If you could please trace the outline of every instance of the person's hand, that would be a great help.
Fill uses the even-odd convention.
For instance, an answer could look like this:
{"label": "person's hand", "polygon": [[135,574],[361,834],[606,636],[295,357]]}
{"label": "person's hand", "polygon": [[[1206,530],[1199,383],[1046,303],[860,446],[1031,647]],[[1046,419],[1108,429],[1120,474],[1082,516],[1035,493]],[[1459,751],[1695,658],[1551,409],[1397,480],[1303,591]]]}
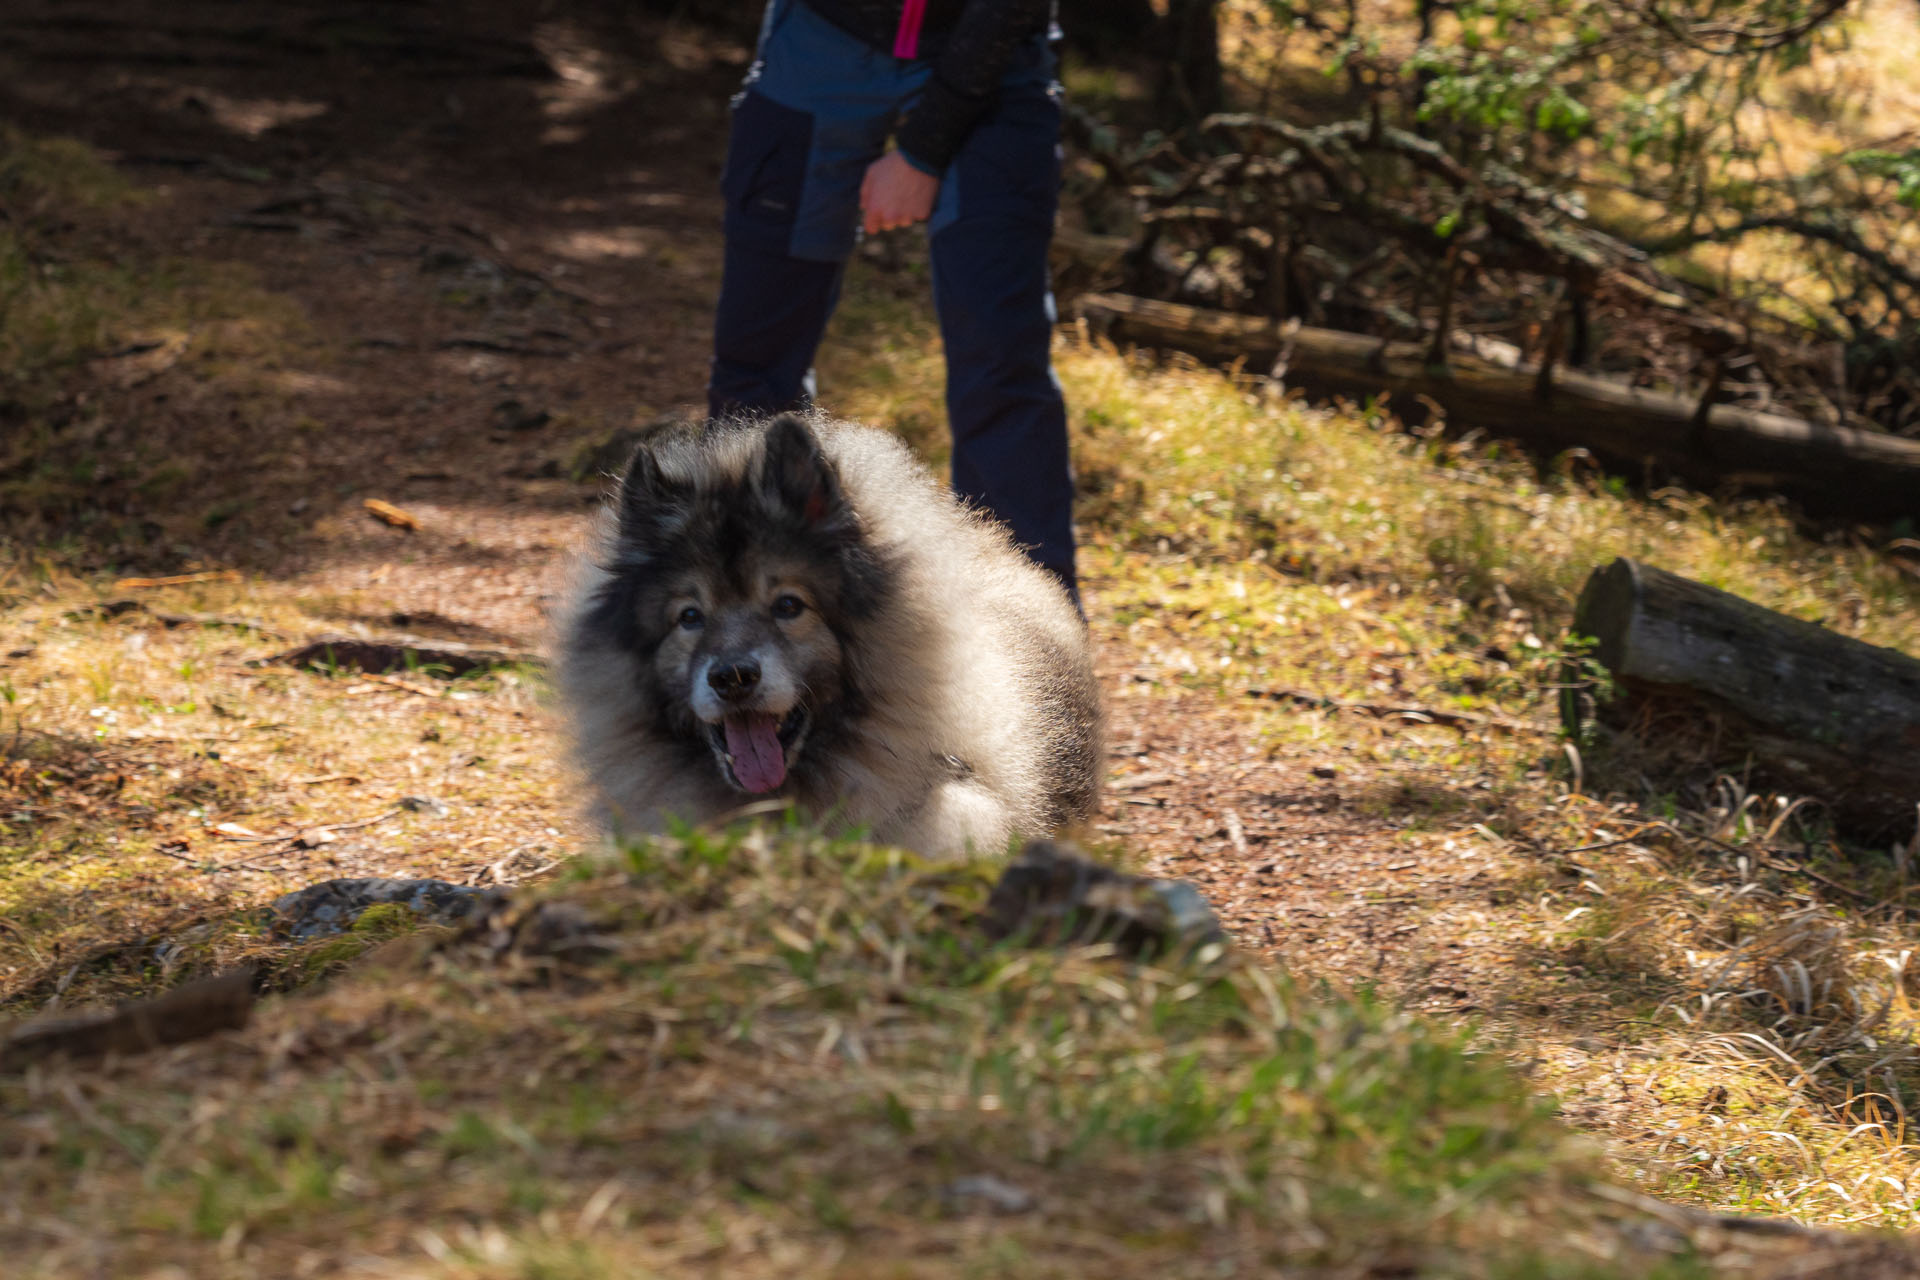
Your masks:
{"label": "person's hand", "polygon": [[860,201],[864,216],[865,231],[869,234],[906,226],[928,219],[940,188],[940,179],[916,169],[895,149],[886,153],[869,167],[863,179]]}

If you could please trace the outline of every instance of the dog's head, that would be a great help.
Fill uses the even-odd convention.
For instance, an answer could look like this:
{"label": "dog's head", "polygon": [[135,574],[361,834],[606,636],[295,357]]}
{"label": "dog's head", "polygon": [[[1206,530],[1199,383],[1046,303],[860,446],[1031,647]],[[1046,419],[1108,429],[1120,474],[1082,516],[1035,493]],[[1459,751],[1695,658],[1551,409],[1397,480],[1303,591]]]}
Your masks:
{"label": "dog's head", "polygon": [[619,528],[611,578],[595,616],[635,658],[638,678],[650,687],[659,725],[695,751],[705,751],[727,784],[754,795],[777,792],[802,763],[811,732],[858,709],[859,697],[848,678],[845,645],[849,629],[876,610],[890,571],[866,536],[831,461],[805,418],[784,414],[762,427],[719,427],[642,442],[631,461],[619,498]]}

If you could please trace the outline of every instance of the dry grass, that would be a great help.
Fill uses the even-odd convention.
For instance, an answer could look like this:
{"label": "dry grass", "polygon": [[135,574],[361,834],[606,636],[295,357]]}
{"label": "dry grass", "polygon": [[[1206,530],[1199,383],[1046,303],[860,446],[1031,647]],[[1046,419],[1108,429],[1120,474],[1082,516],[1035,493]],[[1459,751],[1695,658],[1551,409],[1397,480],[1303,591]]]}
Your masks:
{"label": "dry grass", "polygon": [[[1388,1010],[1302,996],[1261,966],[1221,961],[1196,968],[1119,965],[1097,951],[1059,956],[986,946],[967,921],[982,902],[990,868],[927,869],[895,853],[763,830],[661,842],[576,871],[548,897],[577,911],[593,945],[567,960],[496,949],[483,938],[373,959],[326,995],[272,1005],[247,1035],[98,1071],[34,1073],[0,1082],[12,1136],[0,1159],[12,1195],[0,1212],[0,1241],[37,1277],[181,1266],[195,1276],[356,1273],[459,1277],[639,1274],[1032,1276],[1245,1274],[1284,1259],[1288,1274],[1327,1277],[1416,1264],[1421,1275],[1573,1276],[1629,1254],[1602,1201],[1586,1198],[1587,1158],[1505,1072],[1442,1033]],[[998,1210],[967,1189],[984,1177],[1015,1199]]]}
{"label": "dry grass", "polygon": [[[1570,595],[1591,563],[1634,553],[1881,642],[1917,647],[1912,588],[1863,548],[1806,541],[1780,512],[1667,494],[1642,504],[1586,472],[1546,478],[1492,449],[1404,437],[1378,408],[1312,412],[1256,384],[1068,342],[1060,351],[1080,448],[1094,626],[1151,689],[1179,685],[1241,710],[1264,746],[1369,766],[1382,818],[1411,850],[1481,844],[1503,860],[1476,927],[1510,937],[1516,962],[1478,1030],[1444,1030],[1376,999],[1302,992],[1250,959],[1182,970],[985,948],[968,923],[989,870],[924,868],[894,852],[826,843],[806,832],[698,834],[579,865],[551,893],[590,920],[599,958],[573,963],[429,937],[392,943],[320,991],[269,1001],[248,1033],[97,1068],[0,1077],[0,1243],[34,1278],[90,1274],[548,1276],[667,1273],[896,1275],[1423,1274],[1471,1276],[1688,1273],[1593,1176],[1597,1163],[1488,1047],[1506,1049],[1645,1185],[1706,1204],[1905,1225],[1905,1056],[1905,977],[1886,978],[1908,926],[1842,912],[1765,858],[1807,856],[1767,796],[1577,795],[1551,733],[1452,734],[1246,703],[1248,685],[1544,720]],[[583,844],[531,671],[398,685],[249,664],[299,640],[394,606],[376,594],[320,598],[296,581],[204,582],[152,594],[153,607],[247,622],[167,625],[151,611],[99,612],[108,581],[67,576],[47,548],[31,547],[0,585],[0,1005],[10,1013],[110,1000],[242,959],[268,959],[288,987],[348,964],[393,922],[330,949],[282,950],[251,912],[270,895],[330,875],[413,874],[512,882]],[[831,407],[894,425],[937,452],[938,362],[923,318],[860,278],[827,372]],[[980,1174],[1018,1186],[1039,1207],[997,1218],[963,1191]],[[389,813],[332,843],[234,839],[227,823],[271,836]],[[410,794],[434,797],[448,812],[394,810]],[[1897,884],[1891,861],[1859,883]],[[1823,845],[1818,866],[1854,875]],[[194,928],[188,952],[156,948]]]}
{"label": "dry grass", "polygon": [[[264,940],[243,908],[328,875],[438,874],[461,880],[511,879],[555,860],[579,836],[565,805],[555,803],[559,769],[540,732],[544,714],[531,673],[508,671],[444,682],[422,678],[395,684],[253,664],[311,633],[338,631],[337,602],[306,600],[287,585],[213,583],[146,593],[158,609],[244,618],[274,635],[218,626],[164,626],[144,609],[104,618],[86,605],[93,594],[80,582],[56,579],[32,602],[14,601],[0,632],[0,660],[0,823],[0,920],[0,1007],[59,995],[70,1004],[108,998],[251,956]],[[309,850],[293,843],[230,838],[223,825],[271,836],[384,815],[382,820]],[[190,927],[225,920],[203,943],[161,965],[154,944]],[[439,801],[447,811],[395,809],[399,800],[416,795]]]}

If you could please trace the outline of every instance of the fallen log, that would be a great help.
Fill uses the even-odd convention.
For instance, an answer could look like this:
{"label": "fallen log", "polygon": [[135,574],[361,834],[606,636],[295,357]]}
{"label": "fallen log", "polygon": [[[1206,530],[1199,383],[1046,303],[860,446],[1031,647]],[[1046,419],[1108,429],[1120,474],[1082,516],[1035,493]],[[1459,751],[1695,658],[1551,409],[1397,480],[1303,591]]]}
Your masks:
{"label": "fallen log", "polygon": [[[1752,771],[1770,784],[1823,803],[1840,831],[1864,840],[1913,839],[1920,796],[1920,660],[1781,614],[1707,585],[1623,557],[1591,574],[1577,603],[1572,631],[1595,641],[1593,655],[1614,679],[1614,697],[1590,709],[1603,723],[1655,737],[1678,731],[1706,748],[1715,767]],[[1578,697],[1562,703],[1567,729],[1578,732],[1589,710]]]}
{"label": "fallen log", "polygon": [[1785,493],[1813,513],[1868,520],[1893,520],[1920,514],[1920,441],[1724,405],[1703,406],[1699,399],[1636,388],[1602,377],[1562,369],[1543,380],[1533,365],[1504,366],[1458,353],[1444,367],[1428,364],[1426,343],[1399,342],[1117,294],[1092,294],[1079,299],[1078,310],[1090,327],[1118,341],[1178,350],[1221,365],[1242,360],[1247,368],[1319,394],[1366,397],[1388,392],[1410,406],[1423,396],[1440,405],[1456,428],[1479,428],[1549,453],[1582,447],[1615,466],[1663,471],[1701,488]]}

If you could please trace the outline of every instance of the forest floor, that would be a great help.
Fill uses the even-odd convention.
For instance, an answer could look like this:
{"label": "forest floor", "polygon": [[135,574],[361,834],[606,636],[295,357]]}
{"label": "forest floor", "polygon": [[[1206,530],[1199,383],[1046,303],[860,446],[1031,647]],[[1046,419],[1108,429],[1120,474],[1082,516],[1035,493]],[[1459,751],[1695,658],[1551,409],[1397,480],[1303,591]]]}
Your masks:
{"label": "forest floor", "polygon": [[[5,249],[24,270],[1,357],[58,372],[0,403],[0,502],[10,557],[1,571],[0,1011],[71,1010],[177,981],[153,943],[334,875],[433,876],[481,886],[549,880],[590,837],[533,661],[453,680],[317,674],[261,661],[322,634],[467,642],[538,655],[565,571],[607,486],[596,444],[699,397],[718,273],[717,190],[726,108],[746,53],[726,40],[653,20],[473,13],[462,27],[358,19],[336,5],[282,6],[274,14],[122,3],[21,5],[0,21],[26,53],[0,68]],[[1127,357],[1062,330],[1058,360],[1074,414],[1090,617],[1112,720],[1108,794],[1091,839],[1131,867],[1197,883],[1243,950],[1340,1000],[1380,1001],[1473,1036],[1600,1143],[1619,1183],[1702,1208],[1911,1229],[1920,1211],[1905,1110],[1916,1067],[1904,960],[1914,935],[1904,904],[1904,859],[1836,845],[1800,813],[1728,776],[1703,789],[1607,791],[1552,721],[1571,600],[1585,574],[1617,554],[1640,555],[1863,637],[1920,653],[1920,583],[1856,538],[1800,528],[1780,509],[1628,487],[1578,470],[1546,475],[1488,445],[1404,436],[1379,406],[1313,409],[1255,380]],[[861,255],[821,370],[828,410],[892,426],[940,462],[939,361],[917,252],[892,241]],[[48,1274],[97,1274],[72,1206],[24,1211],[0,1209],[0,1234],[49,1250]],[[279,1219],[205,1209],[197,1230],[230,1266]],[[230,962],[258,943],[216,934],[196,963]],[[36,1117],[0,1149],[0,1161],[40,1154]],[[451,1268],[436,1235],[394,1243]],[[108,1133],[75,1093],[62,1119]],[[41,1080],[14,1102],[40,1107],[64,1087]],[[369,498],[402,509],[413,528],[373,518]]]}

